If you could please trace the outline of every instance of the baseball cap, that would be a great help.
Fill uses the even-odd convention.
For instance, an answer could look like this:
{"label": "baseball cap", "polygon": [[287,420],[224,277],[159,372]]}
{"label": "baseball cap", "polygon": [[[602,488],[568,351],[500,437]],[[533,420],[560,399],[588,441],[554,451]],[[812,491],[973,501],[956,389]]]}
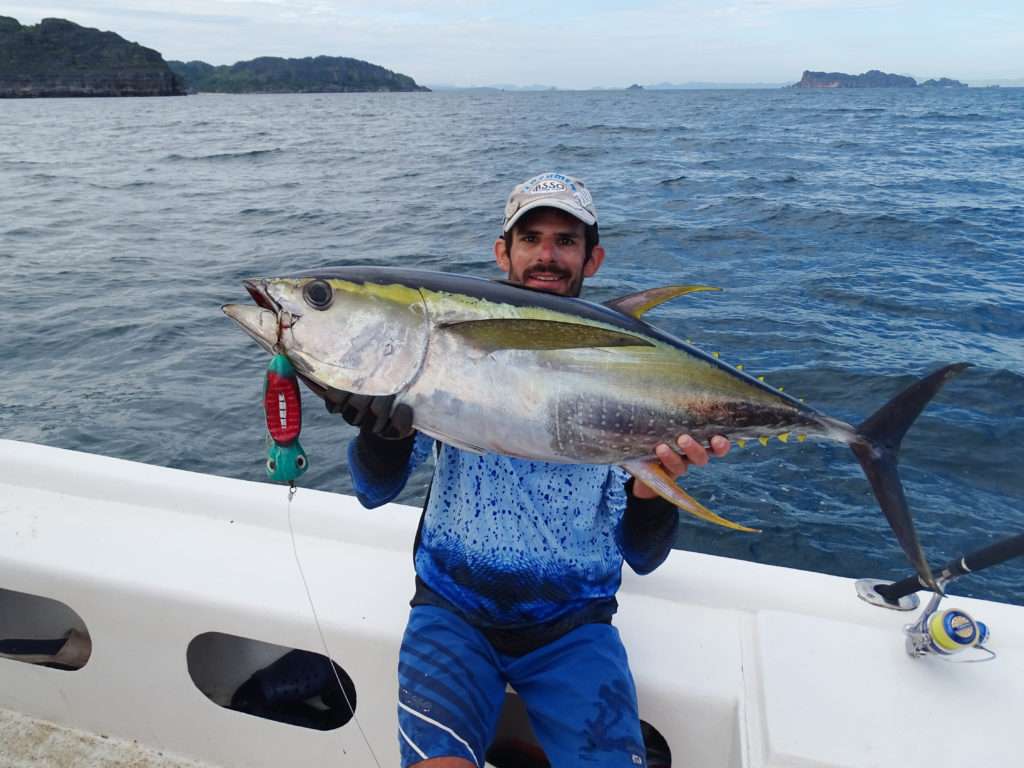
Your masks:
{"label": "baseball cap", "polygon": [[553,172],[535,176],[515,187],[507,200],[504,216],[503,231],[507,233],[525,213],[539,207],[552,207],[565,211],[589,226],[597,223],[597,214],[591,194],[582,181],[573,177]]}

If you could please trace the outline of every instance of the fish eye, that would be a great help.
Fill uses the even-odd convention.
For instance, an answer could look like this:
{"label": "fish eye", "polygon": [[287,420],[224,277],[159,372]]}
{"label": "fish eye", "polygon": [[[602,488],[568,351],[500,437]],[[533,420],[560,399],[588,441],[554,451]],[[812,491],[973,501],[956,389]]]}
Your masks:
{"label": "fish eye", "polygon": [[299,469],[303,469],[306,465],[306,457],[299,455],[296,460],[296,464]]}
{"label": "fish eye", "polygon": [[323,280],[314,280],[306,285],[303,290],[303,294],[306,301],[311,307],[322,311],[331,305],[333,298],[333,290],[329,283]]}
{"label": "fish eye", "polygon": [[267,468],[270,472],[274,472],[276,469],[276,462],[272,459],[268,459],[266,463]]}

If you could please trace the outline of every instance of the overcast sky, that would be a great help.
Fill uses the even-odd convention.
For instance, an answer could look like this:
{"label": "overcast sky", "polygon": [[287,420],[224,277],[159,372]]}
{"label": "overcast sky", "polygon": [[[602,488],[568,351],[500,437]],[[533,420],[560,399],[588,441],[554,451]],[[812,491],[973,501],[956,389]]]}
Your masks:
{"label": "overcast sky", "polygon": [[784,83],[797,81],[804,69],[858,73],[873,68],[922,78],[948,76],[969,82],[1024,78],[1024,2],[1017,0],[639,0],[630,3],[617,0],[435,0],[121,0],[0,1],[0,13],[30,25],[50,16],[109,31],[161,52],[165,58],[227,64],[264,55],[290,57],[341,55],[364,59],[411,76],[422,84],[546,84],[566,88],[695,81]]}

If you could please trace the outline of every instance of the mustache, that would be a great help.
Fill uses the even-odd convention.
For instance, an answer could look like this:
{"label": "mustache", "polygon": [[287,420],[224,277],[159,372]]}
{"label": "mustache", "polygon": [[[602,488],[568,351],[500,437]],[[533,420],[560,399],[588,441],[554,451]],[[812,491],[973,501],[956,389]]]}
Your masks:
{"label": "mustache", "polygon": [[529,268],[523,273],[523,279],[528,279],[538,274],[549,274],[564,279],[572,279],[572,272],[560,266],[552,265],[536,265]]}

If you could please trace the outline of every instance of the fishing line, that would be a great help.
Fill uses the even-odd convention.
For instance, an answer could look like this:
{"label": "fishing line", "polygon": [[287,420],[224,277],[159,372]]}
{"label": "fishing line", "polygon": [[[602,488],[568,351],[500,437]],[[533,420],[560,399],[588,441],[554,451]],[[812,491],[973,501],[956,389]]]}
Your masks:
{"label": "fishing line", "polygon": [[294,483],[289,486],[287,506],[287,518],[293,554],[307,599],[323,649],[332,673],[359,732],[370,753],[377,768],[382,767],[362,726],[334,665],[333,658],[326,639],[300,557],[292,519],[292,500],[298,490]]}
{"label": "fishing line", "polygon": [[274,347],[274,353],[265,373],[263,399],[268,438],[266,466],[267,475],[272,480],[288,484],[287,519],[293,555],[327,662],[353,720],[377,767],[382,767],[362,726],[336,668],[319,617],[298,549],[292,514],[292,501],[297,491],[296,480],[304,474],[309,466],[309,461],[299,441],[302,422],[301,398],[296,371],[283,350],[280,339],[285,326],[279,316],[278,323],[278,339]]}

